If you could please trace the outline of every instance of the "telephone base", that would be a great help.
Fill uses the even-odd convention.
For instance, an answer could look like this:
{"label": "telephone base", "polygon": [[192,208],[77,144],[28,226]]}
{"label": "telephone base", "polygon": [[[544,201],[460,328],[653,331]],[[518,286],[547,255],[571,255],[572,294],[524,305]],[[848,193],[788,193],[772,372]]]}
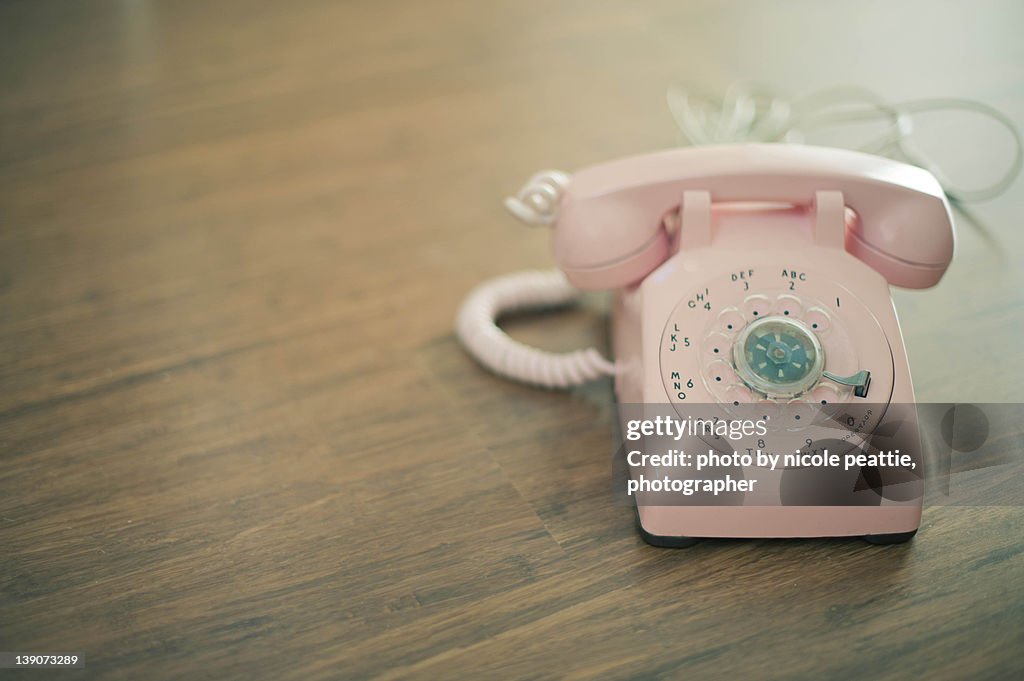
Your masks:
{"label": "telephone base", "polygon": [[[699,537],[655,535],[644,529],[637,515],[636,520],[637,530],[645,543],[658,548],[690,548],[705,538]],[[917,530],[907,532],[865,535],[861,537],[868,543],[881,546],[902,544],[908,542],[916,536]]]}
{"label": "telephone base", "polygon": [[701,538],[682,536],[670,536],[656,535],[649,532],[644,528],[638,514],[635,516],[637,529],[643,540],[649,545],[660,548],[688,548],[698,543]]}
{"label": "telephone base", "polygon": [[889,545],[905,543],[911,540],[917,534],[917,529],[907,532],[883,534],[873,534],[863,536],[864,540],[875,545]]}
{"label": "telephone base", "polygon": [[[661,534],[648,530],[641,518],[640,509],[634,505],[633,509],[636,528],[644,541],[651,546],[662,548],[688,548],[706,539],[754,539],[777,538],[808,539],[812,538],[861,539],[873,545],[894,545],[909,542],[918,533],[918,528],[894,532],[871,532],[867,527],[849,528],[842,532],[837,525],[828,529],[820,527],[811,532],[794,532],[793,518],[799,517],[802,508],[758,508],[757,518],[763,519],[767,515],[780,515],[789,519],[790,532],[780,533],[768,527],[752,532],[749,521],[742,525],[745,531],[737,532],[738,520],[752,509],[740,507],[725,507],[714,509],[719,519],[732,517],[732,521],[724,525],[705,522],[702,526],[692,515],[687,522],[677,517],[674,523],[654,522],[670,530],[680,526],[690,527],[700,532],[696,536],[667,534]],[[902,523],[891,518],[882,527],[875,521],[873,529],[881,529],[886,525],[898,530],[900,525],[906,527],[906,514],[914,515],[916,510],[915,525],[919,523],[920,508],[888,509],[904,517]],[[838,519],[853,509],[818,507],[818,516],[827,516],[839,511]],[[661,511],[678,512],[683,508],[659,507]],[[858,509],[859,512],[877,513],[886,509]],[[649,516],[648,525],[653,520]]]}

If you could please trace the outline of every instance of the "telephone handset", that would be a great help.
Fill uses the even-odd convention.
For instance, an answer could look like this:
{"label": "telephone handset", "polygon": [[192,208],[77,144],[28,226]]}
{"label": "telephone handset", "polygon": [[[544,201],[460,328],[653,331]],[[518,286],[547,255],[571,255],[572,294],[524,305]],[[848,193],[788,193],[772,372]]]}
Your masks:
{"label": "telephone handset", "polygon": [[[725,417],[773,413],[773,431],[756,441],[759,450],[812,454],[828,443],[869,451],[875,430],[892,430],[893,406],[914,404],[908,361],[888,285],[923,289],[939,282],[952,257],[954,241],[950,209],[938,180],[921,168],[852,151],[783,144],[744,144],[677,149],[627,158],[579,170],[571,176],[555,172],[540,173],[507,205],[520,219],[553,227],[553,252],[561,273],[524,273],[485,284],[472,293],[460,311],[456,329],[464,344],[484,365],[505,376],[550,387],[561,387],[612,374],[625,432],[628,409],[655,410],[660,405],[686,420],[713,407]],[[819,482],[809,470],[744,466],[732,473],[760,481],[758,490],[732,496],[730,504],[656,501],[636,504],[641,534],[654,545],[683,545],[695,537],[865,536],[882,542],[910,538],[921,520],[920,472],[901,477],[898,486],[873,485],[868,503],[822,499]],[[616,361],[609,362],[593,349],[560,356],[525,346],[505,336],[493,321],[505,309],[561,304],[575,297],[577,289],[616,289],[611,332]],[[846,433],[813,430],[808,408],[839,408],[852,425]],[[699,435],[672,445],[693,450],[729,446]],[[629,470],[632,477],[659,473],[649,467]]]}
{"label": "telephone handset", "polygon": [[[574,174],[560,201],[554,228],[554,255],[559,266],[575,286],[585,289],[619,288],[642,279],[669,256],[670,236],[664,217],[679,208],[686,190],[706,192],[713,203],[761,201],[813,206],[819,191],[838,191],[856,217],[844,231],[846,249],[885,276],[891,285],[919,289],[937,284],[953,254],[953,234],[948,205],[939,182],[926,170],[884,158],[845,150],[794,145],[754,144],[728,146],[685,148],[632,157],[587,168]],[[703,225],[698,229],[692,225],[684,247],[696,248],[710,245],[710,236]]]}

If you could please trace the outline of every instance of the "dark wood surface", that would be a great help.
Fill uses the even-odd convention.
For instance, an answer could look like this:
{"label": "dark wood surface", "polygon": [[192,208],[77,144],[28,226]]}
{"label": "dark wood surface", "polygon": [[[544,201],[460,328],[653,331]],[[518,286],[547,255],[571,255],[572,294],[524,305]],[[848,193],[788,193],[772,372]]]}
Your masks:
{"label": "dark wood surface", "polygon": [[[457,346],[450,327],[459,299],[483,277],[549,263],[545,235],[521,229],[501,212],[500,199],[537,168],[577,166],[678,142],[663,96],[672,81],[718,88],[746,77],[795,93],[852,81],[894,98],[947,94],[980,98],[1024,120],[1020,3],[934,3],[320,2],[21,2],[0,6],[0,650],[75,650],[86,655],[87,669],[0,675],[63,679],[592,678],[1019,679],[1024,625],[1023,513],[1019,507],[931,507],[913,544],[880,549],[855,541],[717,541],[684,552],[649,548],[636,536],[630,510],[609,503],[613,400],[608,382],[563,394],[510,385],[481,371]],[[937,290],[897,294],[920,396],[926,400],[1019,401],[1024,243],[1021,185],[976,211],[986,230],[961,229],[957,262]],[[557,350],[607,342],[600,298],[572,313],[510,322],[516,336]],[[959,143],[953,157],[978,164],[978,148]]]}

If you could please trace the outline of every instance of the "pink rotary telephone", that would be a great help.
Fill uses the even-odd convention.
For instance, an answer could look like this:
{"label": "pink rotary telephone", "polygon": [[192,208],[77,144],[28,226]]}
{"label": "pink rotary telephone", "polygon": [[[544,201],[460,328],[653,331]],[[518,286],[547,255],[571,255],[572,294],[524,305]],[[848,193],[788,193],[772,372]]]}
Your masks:
{"label": "pink rotary telephone", "polygon": [[[677,411],[695,404],[784,406],[798,409],[802,404],[914,404],[908,360],[888,286],[923,288],[937,284],[952,258],[954,241],[950,210],[939,182],[926,170],[887,159],[840,149],[781,144],[744,144],[676,149],[627,158],[579,170],[570,177],[553,171],[535,176],[508,208],[528,222],[552,225],[555,260],[562,272],[513,275],[481,286],[464,303],[456,326],[463,343],[484,365],[505,376],[550,387],[562,387],[612,374],[619,405],[670,405]],[[762,494],[730,506],[637,504],[643,538],[657,545],[682,546],[696,537],[790,537],[863,535],[880,543],[909,539],[920,524],[921,495],[866,505],[779,504],[780,477],[760,469]],[[560,356],[524,346],[504,336],[493,321],[505,309],[564,303],[577,294],[574,289],[616,289],[612,333],[615,361],[610,363],[592,349]],[[876,412],[863,427],[870,432],[882,416]],[[785,444],[802,434],[782,433]]]}

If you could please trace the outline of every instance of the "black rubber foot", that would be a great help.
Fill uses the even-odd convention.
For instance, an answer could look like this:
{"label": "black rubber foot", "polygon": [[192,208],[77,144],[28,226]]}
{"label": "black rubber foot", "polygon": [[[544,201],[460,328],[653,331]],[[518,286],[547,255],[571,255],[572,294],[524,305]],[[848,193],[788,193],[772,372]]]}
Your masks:
{"label": "black rubber foot", "polygon": [[636,526],[641,536],[645,542],[653,546],[661,548],[686,548],[692,546],[700,541],[700,539],[686,536],[669,536],[655,535],[645,530],[637,517],[636,522]]}
{"label": "black rubber foot", "polygon": [[917,534],[917,529],[909,532],[885,534],[864,535],[864,540],[872,544],[879,545],[887,545],[904,543],[912,539]]}

